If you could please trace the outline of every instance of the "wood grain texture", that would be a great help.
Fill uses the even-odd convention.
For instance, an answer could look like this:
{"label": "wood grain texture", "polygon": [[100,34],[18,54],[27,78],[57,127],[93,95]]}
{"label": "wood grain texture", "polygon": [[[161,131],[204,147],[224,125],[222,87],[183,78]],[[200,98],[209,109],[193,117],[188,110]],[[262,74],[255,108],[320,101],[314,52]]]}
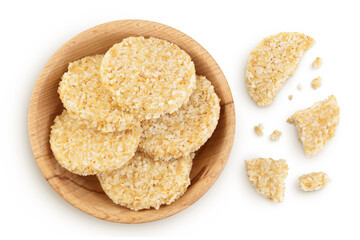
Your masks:
{"label": "wood grain texture", "polygon": [[[43,69],[34,87],[29,108],[28,121],[29,136],[35,159],[44,176],[53,188],[68,202],[79,209],[93,216],[109,221],[125,223],[140,223],[158,220],[172,215],[179,212],[188,207],[204,195],[213,184],[221,173],[226,163],[231,150],[235,131],[235,116],[234,105],[230,89],[223,73],[215,61],[205,49],[187,35],[175,29],[159,23],[139,20],[123,20],[106,23],[95,27],[81,33],[63,45],[51,58]],[[151,36],[167,40],[176,44],[186,51],[192,58],[195,64],[197,74],[205,75],[213,84],[216,92],[221,100],[221,110],[219,123],[213,135],[203,147],[197,152],[191,173],[191,185],[183,196],[170,205],[162,206],[159,210],[151,209],[136,212],[115,204],[104,194],[96,177],[92,176],[85,177],[72,174],[60,166],[55,159],[50,148],[49,140],[50,128],[56,115],[61,114],[63,107],[57,92],[58,84],[63,74],[67,69],[68,63],[86,56],[104,53],[114,44],[119,42],[124,38],[130,36]]]}

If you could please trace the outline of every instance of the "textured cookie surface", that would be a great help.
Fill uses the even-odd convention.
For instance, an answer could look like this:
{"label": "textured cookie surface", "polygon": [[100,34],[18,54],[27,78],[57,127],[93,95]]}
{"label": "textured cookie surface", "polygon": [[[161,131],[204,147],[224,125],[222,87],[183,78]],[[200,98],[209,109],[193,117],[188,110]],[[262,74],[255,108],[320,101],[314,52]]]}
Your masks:
{"label": "textured cookie surface", "polygon": [[115,203],[134,210],[148,209],[152,207],[157,209],[164,204],[170,204],[184,194],[190,184],[190,179],[189,177],[192,165],[193,153],[187,156],[175,160],[167,161],[156,161],[143,153],[137,152],[133,158],[123,168],[107,173],[98,174],[98,178],[103,189],[108,196]]}
{"label": "textured cookie surface", "polygon": [[284,198],[285,192],[285,180],[288,174],[288,166],[286,160],[282,159],[278,160],[274,160],[270,158],[260,158],[249,161],[245,161],[246,169],[249,180],[260,194],[267,198],[276,202],[282,202]]}
{"label": "textured cookie surface", "polygon": [[70,114],[65,111],[62,114],[56,117],[50,135],[50,145],[55,157],[61,166],[76,174],[83,175],[91,175],[100,173],[106,171],[110,171],[121,167],[134,156],[139,142],[141,130],[139,126],[120,132],[105,133],[100,131],[88,128],[87,125],[79,124],[75,118]]}
{"label": "textured cookie surface", "polygon": [[104,85],[114,98],[122,109],[134,114],[141,119],[147,119],[160,117],[163,113],[171,113],[175,111],[183,104],[187,102],[196,85],[195,67],[189,55],[174,44],[157,38],[129,37],[110,48],[104,57],[101,68],[102,81]]}
{"label": "textured cookie surface", "polygon": [[323,172],[312,172],[314,173],[305,174],[299,177],[299,179],[300,189],[304,191],[311,191],[318,190],[322,188],[328,184],[331,181],[327,174]]}
{"label": "textured cookie surface", "polygon": [[339,123],[340,116],[340,109],[337,103],[335,96],[331,95],[328,99],[321,101],[317,102],[312,106],[304,110],[297,111],[288,121],[291,123],[294,123],[297,128],[299,140],[303,143],[304,148],[306,156],[313,156],[320,152],[328,141],[332,138],[335,134],[336,129]]}
{"label": "textured cookie surface", "polygon": [[142,122],[143,133],[140,140],[139,149],[148,154],[155,159],[169,160],[169,159],[181,157],[197,150],[209,139],[216,127],[218,122],[220,111],[220,100],[217,96],[211,83],[203,76],[197,76],[197,87],[192,94],[188,103],[184,105],[178,110],[171,114],[166,114],[160,118],[147,120]]}
{"label": "textured cookie surface", "polygon": [[103,57],[103,55],[97,55],[93,56],[85,57],[69,64],[68,71],[63,76],[58,89],[59,94],[65,108],[76,118],[78,122],[88,125],[90,128],[94,128],[106,132],[121,131],[139,124],[136,120],[133,115],[123,112],[117,105],[110,95],[102,86],[100,80],[100,68]]}
{"label": "textured cookie surface", "polygon": [[259,106],[266,106],[271,104],[276,94],[284,84],[287,78],[294,73],[298,65],[300,59],[303,54],[314,42],[312,38],[303,34],[292,32],[283,32],[263,39],[251,53],[248,62],[246,72],[246,82],[248,89],[250,95]]}

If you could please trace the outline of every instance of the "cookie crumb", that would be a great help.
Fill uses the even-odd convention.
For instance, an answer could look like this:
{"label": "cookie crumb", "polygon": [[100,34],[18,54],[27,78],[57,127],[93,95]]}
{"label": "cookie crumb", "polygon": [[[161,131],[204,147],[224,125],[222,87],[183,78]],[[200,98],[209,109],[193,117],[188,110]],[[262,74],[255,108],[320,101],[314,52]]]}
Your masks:
{"label": "cookie crumb", "polygon": [[313,63],[314,64],[312,64],[314,69],[319,69],[321,67],[323,62],[321,58],[319,57],[317,57]]}
{"label": "cookie crumb", "polygon": [[298,91],[302,91],[302,85],[299,83],[297,86]]}
{"label": "cookie crumb", "polygon": [[293,99],[293,95],[289,95],[288,98],[290,101]]}
{"label": "cookie crumb", "polygon": [[305,174],[299,177],[299,179],[300,189],[304,191],[311,191],[318,190],[322,188],[328,184],[331,181],[327,174],[323,172],[312,172],[314,173]]}
{"label": "cookie crumb", "polygon": [[264,128],[262,123],[259,124],[255,126],[254,125],[254,130],[258,136],[262,136],[263,134],[263,130],[262,132],[263,128]]}
{"label": "cookie crumb", "polygon": [[322,82],[322,78],[320,77],[316,77],[318,78],[313,79],[312,84],[313,89],[316,89],[320,87]]}
{"label": "cookie crumb", "polygon": [[280,137],[282,134],[283,133],[277,130],[274,130],[272,134],[270,136],[270,140],[273,141],[278,141]]}
{"label": "cookie crumb", "polygon": [[290,124],[294,123],[294,119],[291,117],[290,117],[285,121]]}

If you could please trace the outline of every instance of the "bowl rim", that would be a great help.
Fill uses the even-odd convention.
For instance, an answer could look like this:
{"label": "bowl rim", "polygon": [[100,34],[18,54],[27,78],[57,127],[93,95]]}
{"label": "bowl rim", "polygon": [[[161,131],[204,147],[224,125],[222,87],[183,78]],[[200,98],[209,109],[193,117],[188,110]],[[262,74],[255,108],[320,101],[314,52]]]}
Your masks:
{"label": "bowl rim", "polygon": [[[64,44],[52,55],[43,68],[33,87],[28,112],[28,133],[33,154],[38,165],[43,175],[47,181],[59,195],[76,208],[92,216],[108,221],[126,223],[141,223],[159,220],[173,215],[185,209],[197,201],[208,191],[218,178],[222,172],[230,155],[235,135],[236,123],[234,102],[230,88],[225,76],[219,66],[209,53],[197,42],[187,35],[180,31],[167,25],[156,22],[136,19],[128,19],[124,20],[118,20],[104,23],[90,28],[74,36]],[[123,25],[131,24],[148,24],[157,27],[161,27],[163,31],[172,31],[190,40],[201,50],[205,57],[210,59],[219,72],[224,81],[222,84],[226,84],[225,88],[228,88],[229,92],[228,98],[232,100],[222,104],[221,109],[225,107],[230,108],[230,112],[233,122],[231,123],[232,131],[229,132],[230,138],[224,160],[221,164],[221,168],[217,175],[209,181],[207,182],[207,186],[199,191],[189,204],[183,204],[178,206],[177,210],[173,211],[168,214],[162,214],[158,216],[142,219],[119,219],[107,218],[102,215],[97,214],[85,207],[79,206],[62,193],[57,188],[46,176],[45,170],[42,167],[39,162],[39,157],[36,153],[37,149],[36,133],[34,128],[30,126],[35,116],[38,97],[34,93],[41,89],[46,79],[46,73],[51,66],[56,58],[70,45],[77,39],[85,37],[94,32],[103,31],[112,24]],[[138,212],[155,210],[153,208],[148,210],[143,210]]]}

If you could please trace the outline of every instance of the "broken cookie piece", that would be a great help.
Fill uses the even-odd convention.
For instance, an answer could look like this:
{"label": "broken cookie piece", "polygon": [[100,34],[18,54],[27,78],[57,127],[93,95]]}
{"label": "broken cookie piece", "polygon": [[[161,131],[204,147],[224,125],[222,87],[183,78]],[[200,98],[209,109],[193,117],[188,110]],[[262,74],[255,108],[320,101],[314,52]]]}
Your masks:
{"label": "broken cookie piece", "polygon": [[288,174],[288,166],[286,160],[282,159],[278,160],[274,160],[270,158],[259,158],[249,161],[245,160],[246,169],[249,180],[260,194],[269,199],[276,202],[282,202],[284,198],[285,190],[285,180]]}
{"label": "broken cookie piece", "polygon": [[328,184],[331,181],[327,174],[323,172],[312,172],[314,173],[305,174],[299,177],[299,179],[300,189],[304,191],[311,191],[318,190],[322,188]]}
{"label": "broken cookie piece", "polygon": [[310,37],[300,33],[292,32],[283,32],[263,39],[251,53],[248,62],[246,72],[246,82],[248,89],[250,95],[259,106],[266,106],[271,104],[276,94],[284,84],[287,78],[291,76],[295,72],[301,57],[308,48],[312,46],[315,41]]}
{"label": "broken cookie piece", "polygon": [[306,156],[310,157],[315,155],[321,151],[326,143],[335,135],[336,128],[339,123],[339,118],[340,110],[336,100],[335,96],[331,95],[328,99],[321,101],[317,102],[312,106],[304,110],[297,111],[288,121],[290,123],[294,123],[298,130],[298,135],[299,139],[303,144]]}

